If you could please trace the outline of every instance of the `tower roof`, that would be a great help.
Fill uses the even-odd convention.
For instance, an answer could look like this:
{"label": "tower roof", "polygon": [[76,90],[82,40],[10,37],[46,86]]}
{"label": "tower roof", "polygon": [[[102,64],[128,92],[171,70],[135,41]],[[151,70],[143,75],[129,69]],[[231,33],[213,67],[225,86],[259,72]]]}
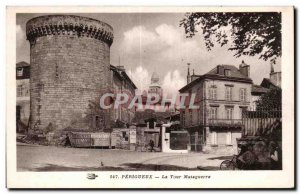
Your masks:
{"label": "tower roof", "polygon": [[155,84],[155,85],[159,83],[159,75],[155,72],[154,71],[151,77],[151,84]]}

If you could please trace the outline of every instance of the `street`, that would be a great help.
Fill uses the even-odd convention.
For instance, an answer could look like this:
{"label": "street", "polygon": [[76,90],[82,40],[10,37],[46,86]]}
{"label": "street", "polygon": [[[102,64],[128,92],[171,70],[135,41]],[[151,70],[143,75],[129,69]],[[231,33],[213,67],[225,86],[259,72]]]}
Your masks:
{"label": "street", "polygon": [[221,162],[225,159],[230,158],[230,156],[218,155],[214,154],[194,153],[182,154],[155,152],[140,152],[124,150],[94,149],[74,148],[70,148],[47,146],[20,144],[17,147],[17,170],[20,171],[99,171],[105,171],[138,170],[199,170],[198,167],[202,170],[218,170]]}

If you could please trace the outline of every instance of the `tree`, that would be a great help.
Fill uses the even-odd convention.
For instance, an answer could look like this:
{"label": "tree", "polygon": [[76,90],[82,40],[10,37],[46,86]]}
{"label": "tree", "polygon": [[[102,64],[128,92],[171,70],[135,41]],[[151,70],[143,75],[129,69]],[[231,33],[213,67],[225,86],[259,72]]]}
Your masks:
{"label": "tree", "polygon": [[281,42],[281,12],[264,12],[260,13],[254,12],[234,12],[201,13],[197,12],[198,13],[187,13],[180,23],[179,25],[184,27],[187,38],[191,38],[196,34],[198,29],[201,29],[203,34],[206,47],[209,52],[216,43],[222,46],[230,43],[229,51],[235,51],[234,57],[239,57],[242,55],[254,56],[260,54],[260,58],[266,61],[270,59],[272,63],[275,63],[277,57],[280,57],[282,53]]}
{"label": "tree", "polygon": [[282,90],[279,88],[273,88],[275,89],[270,89],[267,93],[261,96],[257,102],[257,110],[281,110],[282,102]]}

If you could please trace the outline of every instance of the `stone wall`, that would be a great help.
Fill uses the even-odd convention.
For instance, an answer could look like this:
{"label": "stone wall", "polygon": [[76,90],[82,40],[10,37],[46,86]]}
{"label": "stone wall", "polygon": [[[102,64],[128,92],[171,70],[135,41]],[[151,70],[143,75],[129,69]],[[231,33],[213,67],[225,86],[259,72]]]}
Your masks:
{"label": "stone wall", "polygon": [[[44,16],[32,19],[27,24],[26,28],[27,34],[27,38],[30,42],[30,53],[31,75],[30,83],[31,115],[31,126],[37,126],[41,129],[47,127],[51,122],[55,129],[61,129],[72,125],[76,125],[81,128],[89,128],[94,126],[91,122],[95,121],[93,115],[97,116],[98,112],[93,111],[89,107],[90,102],[99,102],[100,96],[111,87],[110,60],[110,47],[113,38],[112,29],[109,25],[99,21],[87,18],[76,16],[64,16],[55,15],[51,16]],[[110,127],[109,111],[103,111],[98,118],[99,122],[107,128]]]}

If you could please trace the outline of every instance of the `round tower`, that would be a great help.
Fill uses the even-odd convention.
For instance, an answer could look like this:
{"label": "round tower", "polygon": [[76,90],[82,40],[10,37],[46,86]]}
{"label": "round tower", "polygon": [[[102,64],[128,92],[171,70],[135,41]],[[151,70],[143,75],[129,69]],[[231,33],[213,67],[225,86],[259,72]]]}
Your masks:
{"label": "round tower", "polygon": [[50,125],[56,129],[62,129],[70,126],[76,123],[82,123],[81,128],[97,126],[101,126],[105,128],[109,128],[109,120],[108,111],[102,111],[100,116],[100,111],[95,111],[98,107],[99,98],[103,93],[108,91],[111,85],[110,62],[110,47],[113,41],[113,30],[111,26],[103,22],[93,19],[84,17],[69,15],[50,15],[33,18],[26,23],[26,34],[30,44],[30,52],[31,76],[30,80],[31,118],[30,126],[43,129]]}

